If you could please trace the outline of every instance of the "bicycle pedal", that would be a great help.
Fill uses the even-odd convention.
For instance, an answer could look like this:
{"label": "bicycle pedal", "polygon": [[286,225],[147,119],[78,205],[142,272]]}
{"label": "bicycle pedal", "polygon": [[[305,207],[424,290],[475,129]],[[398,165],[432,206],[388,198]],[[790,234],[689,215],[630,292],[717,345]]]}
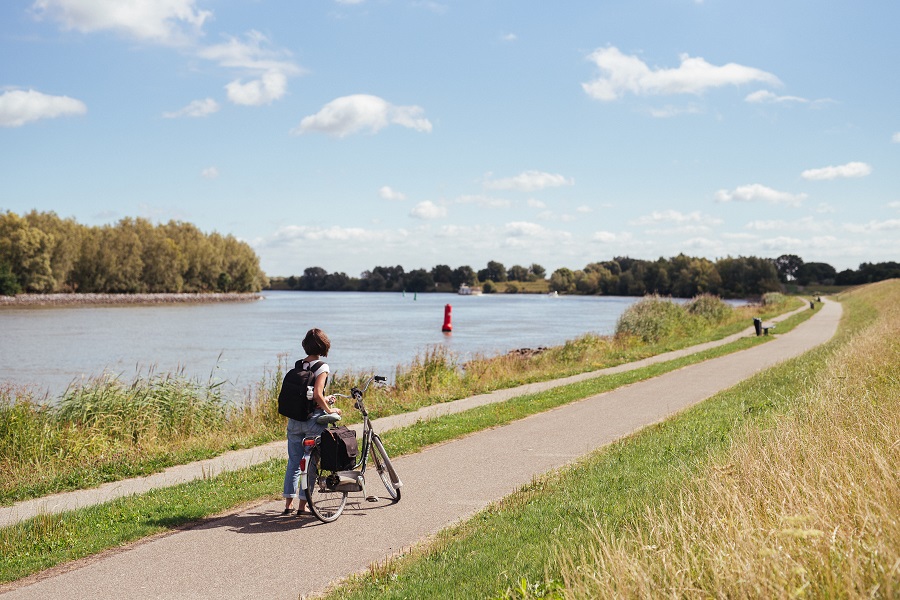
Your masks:
{"label": "bicycle pedal", "polygon": [[377,502],[380,500],[379,497],[372,495],[366,497],[366,501],[369,502]]}

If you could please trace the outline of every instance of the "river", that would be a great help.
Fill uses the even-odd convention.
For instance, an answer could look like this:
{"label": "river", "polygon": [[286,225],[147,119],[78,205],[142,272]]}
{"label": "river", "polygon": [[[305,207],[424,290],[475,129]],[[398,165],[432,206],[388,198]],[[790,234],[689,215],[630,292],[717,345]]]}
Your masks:
{"label": "river", "polygon": [[[199,381],[226,381],[238,393],[254,384],[284,356],[292,361],[303,356],[300,341],[309,328],[318,327],[326,331],[333,343],[328,361],[333,371],[375,372],[393,378],[396,366],[407,364],[431,346],[444,346],[462,360],[478,355],[494,355],[518,348],[557,345],[588,332],[611,334],[621,313],[639,298],[492,294],[479,296],[439,294],[327,292],[271,292],[256,302],[135,306],[50,307],[0,310],[0,385],[26,386],[36,393],[58,397],[70,384],[107,372],[129,381],[139,374],[180,372]],[[444,306],[452,304],[452,333],[442,333]]]}

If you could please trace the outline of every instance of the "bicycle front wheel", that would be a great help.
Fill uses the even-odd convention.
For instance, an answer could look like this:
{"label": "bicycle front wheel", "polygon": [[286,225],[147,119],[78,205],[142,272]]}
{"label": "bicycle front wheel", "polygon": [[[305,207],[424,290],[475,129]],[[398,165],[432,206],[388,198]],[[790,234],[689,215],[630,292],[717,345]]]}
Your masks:
{"label": "bicycle front wheel", "polygon": [[387,491],[392,504],[398,502],[401,498],[400,486],[402,485],[393,467],[380,439],[377,434],[373,436],[371,448],[371,455],[377,472]]}
{"label": "bicycle front wheel", "polygon": [[329,488],[328,478],[329,472],[322,472],[319,468],[319,453],[314,453],[309,460],[307,480],[307,486],[305,493],[309,508],[320,521],[327,523],[334,521],[341,515],[346,504],[347,492],[334,490]]}

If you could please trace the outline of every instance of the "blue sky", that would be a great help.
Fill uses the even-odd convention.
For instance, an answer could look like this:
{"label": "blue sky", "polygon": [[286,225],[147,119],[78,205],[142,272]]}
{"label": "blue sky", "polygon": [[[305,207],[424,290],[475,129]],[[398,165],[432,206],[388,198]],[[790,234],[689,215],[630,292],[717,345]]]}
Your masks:
{"label": "blue sky", "polygon": [[840,270],[868,261],[900,260],[900,4],[894,0],[854,2],[818,1],[631,0],[570,2],[381,0],[4,0],[0,13],[0,211],[52,211],[91,226],[129,217],[185,221],[248,241],[270,276],[298,274],[311,265],[355,275],[376,265],[484,267],[487,262],[576,268],[617,256],[653,259],[684,253],[703,257],[800,255],[805,261],[828,262]]}

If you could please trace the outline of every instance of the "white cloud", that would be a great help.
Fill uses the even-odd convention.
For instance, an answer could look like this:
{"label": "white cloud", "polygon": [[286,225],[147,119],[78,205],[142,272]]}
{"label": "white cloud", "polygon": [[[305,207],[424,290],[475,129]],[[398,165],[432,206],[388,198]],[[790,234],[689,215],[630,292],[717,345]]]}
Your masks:
{"label": "white cloud", "polygon": [[749,103],[764,103],[768,104],[783,103],[809,103],[809,100],[801,97],[793,96],[779,96],[768,90],[761,90],[752,93],[746,96],[745,101]]}
{"label": "white cloud", "polygon": [[621,240],[621,236],[611,232],[605,231],[598,231],[593,234],[591,238],[593,242],[594,241],[604,243],[611,243],[616,242]]}
{"label": "white cloud", "polygon": [[538,238],[545,237],[549,235],[555,235],[559,232],[552,232],[540,224],[522,221],[507,223],[503,228],[504,233],[509,236],[516,237],[523,237]]}
{"label": "white cloud", "polygon": [[630,222],[631,225],[644,226],[663,223],[673,223],[679,225],[690,225],[713,226],[722,224],[723,220],[703,214],[698,211],[685,214],[672,209],[663,211],[654,211],[649,214],[638,218]]}
{"label": "white cloud", "polygon": [[516,34],[512,33],[506,33],[501,35],[501,41],[508,42],[514,42],[518,40],[518,38]]}
{"label": "white cloud", "polygon": [[531,208],[541,209],[546,208],[547,205],[543,202],[539,200],[533,198],[529,198],[526,202],[527,206]]}
{"label": "white cloud", "polygon": [[832,180],[838,178],[855,178],[867,176],[872,173],[872,167],[866,163],[860,162],[851,162],[844,165],[805,170],[800,174],[804,179],[811,180]]}
{"label": "white cloud", "polygon": [[382,199],[396,201],[402,201],[406,199],[406,195],[393,189],[389,186],[384,186],[379,189],[379,195]]}
{"label": "white cloud", "polygon": [[198,117],[205,117],[218,111],[220,107],[218,103],[213,98],[206,98],[206,99],[193,101],[183,108],[176,111],[163,113],[163,118]]}
{"label": "white cloud", "polygon": [[874,220],[864,224],[844,224],[843,229],[849,232],[865,234],[886,231],[891,231],[900,230],[900,219],[888,219],[890,220],[878,221],[874,221]]}
{"label": "white cloud", "polygon": [[216,179],[219,175],[219,170],[215,167],[209,167],[204,169],[201,173],[202,177],[206,179]]}
{"label": "white cloud", "polygon": [[575,211],[579,213],[585,214],[593,212],[593,209],[589,206],[585,205],[581,205],[577,207],[576,207]]}
{"label": "white cloud", "polygon": [[106,30],[114,31],[140,40],[170,45],[185,43],[199,34],[206,20],[211,17],[212,12],[197,9],[195,0],[37,0],[31,5],[37,18],[49,18],[59,22],[64,29],[89,33]]}
{"label": "white cloud", "polygon": [[900,143],[900,132],[896,132],[898,133],[894,133],[892,137],[892,142],[896,143]]}
{"label": "white cloud", "polygon": [[511,200],[480,195],[464,195],[457,198],[454,202],[461,204],[475,204],[487,208],[508,208],[512,206]]}
{"label": "white cloud", "polygon": [[198,52],[199,57],[215,62],[223,67],[238,70],[250,77],[248,81],[236,78],[225,86],[229,101],[239,105],[258,106],[268,104],[283,97],[287,90],[288,77],[302,75],[305,71],[291,60],[289,51],[282,49],[272,49],[266,36],[252,29],[245,36],[244,41],[229,35],[225,42],[201,48]]}
{"label": "white cloud", "polygon": [[483,186],[489,189],[514,190],[526,192],[530,192],[547,188],[574,185],[574,180],[559,174],[554,174],[532,170],[530,170],[510,178],[494,180],[486,180]]}
{"label": "white cloud", "polygon": [[795,194],[779,191],[760,184],[743,185],[731,191],[723,190],[716,191],[715,200],[718,202],[729,202],[733,201],[748,202],[762,201],[775,204],[787,204],[793,206],[798,206],[807,198],[807,194],[803,193]]}
{"label": "white cloud", "polygon": [[268,247],[291,246],[307,242],[355,242],[361,244],[384,243],[401,241],[408,238],[408,232],[402,229],[390,230],[376,230],[368,228],[330,226],[332,227],[296,226],[281,227],[272,235],[264,239],[256,241],[258,245]]}
{"label": "white cloud", "polygon": [[447,211],[446,207],[438,205],[431,201],[424,201],[417,204],[410,212],[410,216],[418,219],[429,220],[443,218],[447,216]]}
{"label": "white cloud", "polygon": [[425,110],[417,106],[395,106],[376,96],[361,94],[341,97],[329,102],[316,114],[305,117],[292,133],[298,135],[313,132],[325,133],[339,138],[362,131],[375,133],[391,124],[395,124],[422,132],[430,132],[433,126],[423,115]]}
{"label": "white cloud", "polygon": [[691,105],[684,107],[677,107],[668,105],[661,108],[650,108],[648,111],[651,116],[655,118],[670,118],[686,114],[699,114],[703,112],[699,106]]}
{"label": "white cloud", "polygon": [[767,220],[758,220],[749,222],[746,226],[747,229],[758,231],[774,231],[788,229],[793,232],[798,232],[802,231],[811,232],[817,232],[834,231],[834,224],[830,221],[821,221],[811,217],[805,217],[791,221],[787,221],[779,219]]}
{"label": "white cloud", "polygon": [[287,87],[287,78],[283,73],[276,71],[271,71],[264,74],[258,79],[244,83],[240,80],[233,81],[225,86],[229,100],[238,105],[258,106],[270,103],[281,98],[285,95]]}
{"label": "white cloud", "polygon": [[67,116],[87,114],[87,107],[83,102],[66,96],[53,96],[32,90],[11,90],[0,95],[0,127],[18,127],[33,121]]}
{"label": "white cloud", "polygon": [[889,208],[896,209],[900,209],[900,201],[894,201],[887,204],[888,209]]}
{"label": "white cloud", "polygon": [[777,77],[762,70],[733,63],[720,66],[712,65],[699,57],[693,58],[683,53],[679,67],[667,69],[661,68],[652,69],[637,56],[627,56],[613,46],[596,50],[588,58],[601,70],[601,77],[582,85],[584,91],[592,98],[603,101],[611,101],[630,93],[637,95],[700,94],[710,89],[730,85],[740,85],[752,82],[759,82],[775,85],[781,84]]}

